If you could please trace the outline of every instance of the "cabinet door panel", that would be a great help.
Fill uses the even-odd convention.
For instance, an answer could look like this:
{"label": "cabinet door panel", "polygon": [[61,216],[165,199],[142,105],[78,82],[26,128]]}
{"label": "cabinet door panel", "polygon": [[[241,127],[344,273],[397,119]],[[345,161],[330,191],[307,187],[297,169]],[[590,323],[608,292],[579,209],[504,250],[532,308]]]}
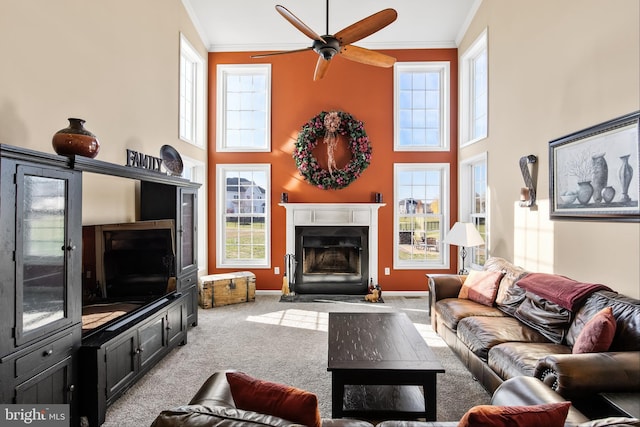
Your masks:
{"label": "cabinet door panel", "polygon": [[79,276],[75,269],[79,252],[76,247],[80,242],[80,226],[75,222],[77,215],[71,207],[71,197],[78,193],[78,175],[72,172],[52,170],[31,166],[19,165],[17,169],[16,182],[16,283],[22,285],[16,287],[16,345],[20,345],[66,326],[77,320],[77,303],[71,300],[75,297],[74,291],[79,283]]}
{"label": "cabinet door panel", "polygon": [[161,316],[143,326],[141,326],[138,333],[140,342],[139,346],[140,364],[141,369],[145,368],[147,364],[152,364],[156,357],[160,356],[166,345],[164,330],[165,330],[165,317]]}
{"label": "cabinet door panel", "polygon": [[41,373],[28,380],[16,387],[16,392],[15,403],[20,404],[64,404],[71,403],[72,368],[71,370],[72,357],[69,357]]}
{"label": "cabinet door panel", "polygon": [[180,192],[180,254],[180,267],[181,271],[196,265],[196,250],[197,246],[196,239],[196,192],[183,189]]}
{"label": "cabinet door panel", "polygon": [[187,315],[186,310],[186,300],[184,304],[180,304],[170,308],[168,312],[167,333],[168,344],[172,345],[175,341],[179,341],[184,338],[186,341],[186,335],[182,333],[186,330],[187,321],[186,318]]}
{"label": "cabinet door panel", "polygon": [[137,341],[135,333],[130,333],[117,341],[105,347],[106,371],[106,390],[108,398],[119,391],[119,389],[125,387],[129,381],[136,373],[136,357]]}

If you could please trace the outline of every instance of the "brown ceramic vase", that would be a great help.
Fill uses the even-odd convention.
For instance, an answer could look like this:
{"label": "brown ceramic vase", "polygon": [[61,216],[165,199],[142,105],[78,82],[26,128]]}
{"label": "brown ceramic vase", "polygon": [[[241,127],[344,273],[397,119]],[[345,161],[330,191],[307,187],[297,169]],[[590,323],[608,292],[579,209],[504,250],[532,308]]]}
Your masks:
{"label": "brown ceramic vase", "polygon": [[69,118],[69,126],[56,132],[52,139],[52,144],[56,153],[62,155],[79,155],[91,158],[96,157],[99,151],[100,145],[95,135],[84,128],[85,120],[76,118]]}

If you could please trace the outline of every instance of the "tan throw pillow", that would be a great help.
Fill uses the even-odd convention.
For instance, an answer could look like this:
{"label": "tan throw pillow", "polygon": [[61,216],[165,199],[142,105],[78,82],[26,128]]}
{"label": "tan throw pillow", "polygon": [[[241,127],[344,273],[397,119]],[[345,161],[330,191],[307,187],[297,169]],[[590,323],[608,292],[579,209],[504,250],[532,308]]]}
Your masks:
{"label": "tan throw pillow", "polygon": [[459,422],[458,427],[530,427],[534,426],[555,427],[564,427],[565,422],[571,403],[569,402],[559,402],[546,404],[527,406],[502,406],[482,405],[471,408],[463,417]]}
{"label": "tan throw pillow", "polygon": [[463,284],[459,292],[458,298],[471,300],[487,306],[492,306],[495,300],[498,289],[503,273],[501,272],[485,271],[471,270]]}
{"label": "tan throw pillow", "polygon": [[573,354],[583,353],[606,352],[610,347],[615,335],[616,329],[616,320],[613,314],[612,308],[608,306],[598,312],[587,322],[578,336],[572,350]]}
{"label": "tan throw pillow", "polygon": [[228,372],[226,376],[229,383],[232,395],[237,408],[274,416],[310,427],[321,427],[322,422],[319,410],[317,396],[313,393],[290,386],[257,379],[241,372]]}

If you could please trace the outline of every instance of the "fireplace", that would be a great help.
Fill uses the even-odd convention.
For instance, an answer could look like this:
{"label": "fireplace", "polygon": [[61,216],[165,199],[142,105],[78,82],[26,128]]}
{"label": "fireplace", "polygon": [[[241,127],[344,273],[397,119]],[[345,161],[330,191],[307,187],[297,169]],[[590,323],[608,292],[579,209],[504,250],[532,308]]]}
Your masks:
{"label": "fireplace", "polygon": [[385,204],[354,203],[350,204],[329,204],[281,203],[286,210],[286,252],[295,255],[296,267],[292,288],[296,293],[339,294],[363,294],[367,292],[367,286],[370,280],[376,281],[378,266],[378,209]]}
{"label": "fireplace", "polygon": [[295,259],[299,260],[294,283],[295,292],[304,293],[333,294],[337,293],[348,294],[361,294],[366,293],[369,272],[368,241],[368,226],[363,226],[295,226],[296,240]]}

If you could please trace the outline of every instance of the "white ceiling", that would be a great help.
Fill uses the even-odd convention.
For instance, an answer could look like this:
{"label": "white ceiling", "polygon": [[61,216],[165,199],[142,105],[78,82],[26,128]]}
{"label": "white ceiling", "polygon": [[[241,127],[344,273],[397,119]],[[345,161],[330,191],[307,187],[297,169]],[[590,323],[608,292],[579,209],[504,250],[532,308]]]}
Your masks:
{"label": "white ceiling", "polygon": [[[219,0],[182,0],[209,52],[236,51],[256,51],[285,50],[303,48],[311,45],[311,41],[282,17],[275,9],[275,4],[281,4],[321,36],[327,33],[326,0],[236,0],[223,2]],[[365,48],[378,49],[445,48],[456,47],[482,0],[331,0],[329,4],[329,34],[334,34],[340,30],[372,14],[386,8],[394,8],[398,13],[397,20],[378,32],[354,44]]]}

